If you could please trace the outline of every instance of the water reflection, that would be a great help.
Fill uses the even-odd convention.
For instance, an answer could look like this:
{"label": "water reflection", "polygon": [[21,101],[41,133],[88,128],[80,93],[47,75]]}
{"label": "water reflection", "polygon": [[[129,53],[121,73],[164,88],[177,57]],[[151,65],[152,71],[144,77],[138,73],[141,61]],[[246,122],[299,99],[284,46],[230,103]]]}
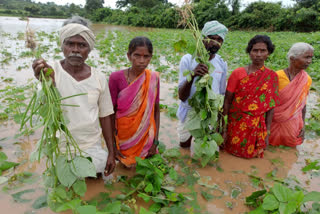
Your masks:
{"label": "water reflection", "polygon": [[[48,33],[54,32],[61,27],[65,19],[58,19],[38,18],[29,18],[29,24],[31,28],[35,31],[44,31]],[[1,17],[0,15],[0,34],[3,32],[7,33],[16,34],[19,32],[24,32],[26,29],[27,20],[20,20],[20,18],[16,17]],[[107,31],[137,31],[141,30],[146,31],[151,31],[155,30],[154,28],[136,27],[125,26],[121,26],[106,24],[92,24],[91,28],[94,32],[96,34],[100,32]]]}

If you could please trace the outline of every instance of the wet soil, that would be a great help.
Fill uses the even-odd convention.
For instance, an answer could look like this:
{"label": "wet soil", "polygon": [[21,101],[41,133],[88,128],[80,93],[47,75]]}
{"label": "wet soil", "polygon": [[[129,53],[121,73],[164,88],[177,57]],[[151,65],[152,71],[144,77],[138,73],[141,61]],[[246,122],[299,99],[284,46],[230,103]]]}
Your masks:
{"label": "wet soil", "polygon": [[[263,179],[266,186],[270,186],[274,181],[266,175],[275,170],[277,179],[296,178],[300,183],[299,185],[309,191],[320,191],[320,180],[317,174],[308,173],[304,174],[300,169],[305,166],[305,159],[318,160],[320,156],[319,139],[308,139],[301,145],[296,148],[284,149],[271,147],[266,151],[264,159],[242,159],[221,151],[219,161],[211,166],[201,168],[190,161],[186,161],[186,165],[196,169],[202,179],[207,179],[209,185],[216,185],[221,191],[210,192],[217,197],[208,202],[199,193],[204,188],[197,184],[193,188],[198,192],[198,202],[207,213],[244,213],[250,210],[244,203],[245,197],[262,187],[254,185],[252,179],[257,177]],[[40,177],[45,165],[44,160],[40,163],[30,163],[29,157],[40,135],[39,131],[29,136],[14,137],[19,133],[19,127],[13,120],[0,122],[0,140],[1,150],[7,154],[9,160],[21,163],[18,167],[2,175],[7,177],[23,172],[33,172],[38,179],[35,183],[12,186],[3,183],[0,187],[5,191],[0,191],[0,207],[8,213],[14,214],[31,213],[53,213],[48,207],[38,210],[32,209],[32,204],[36,198],[45,194]],[[9,49],[15,58],[7,64],[0,65],[0,75],[2,79],[10,77],[14,80],[9,83],[0,80],[0,90],[9,85],[19,85],[26,84],[29,79],[34,80],[32,71],[30,66],[32,62],[32,58],[18,58],[19,54],[24,45],[23,41],[16,39],[17,33],[25,30],[26,22],[13,17],[0,17],[1,48]],[[168,148],[179,147],[177,133],[177,120],[169,118],[166,113],[161,112],[160,139]],[[160,103],[170,106],[178,102],[172,95],[177,84],[161,81]],[[63,20],[32,19],[31,25],[35,30],[54,31],[60,26]],[[87,180],[88,190],[84,199],[89,199],[104,191],[110,191],[105,188],[104,182],[101,178]],[[28,193],[24,197],[32,200],[26,203],[16,203],[10,195],[26,189],[34,189],[36,192]],[[92,29],[96,31],[114,30],[138,30],[140,29],[103,25],[94,25]],[[119,175],[133,176],[134,171],[125,169],[118,164],[113,176],[115,178]],[[192,156],[193,146],[189,149],[180,149],[182,154]],[[312,106],[317,103],[317,95],[312,94],[313,98],[308,104]],[[177,189],[178,192],[189,192],[189,187],[182,186]],[[120,185],[116,183],[113,195],[119,194]],[[232,198],[231,194],[233,190],[239,190],[239,194],[236,198]],[[139,198],[136,205],[149,207]],[[27,67],[22,71],[16,71],[19,65]],[[13,188],[8,190],[7,187]]]}

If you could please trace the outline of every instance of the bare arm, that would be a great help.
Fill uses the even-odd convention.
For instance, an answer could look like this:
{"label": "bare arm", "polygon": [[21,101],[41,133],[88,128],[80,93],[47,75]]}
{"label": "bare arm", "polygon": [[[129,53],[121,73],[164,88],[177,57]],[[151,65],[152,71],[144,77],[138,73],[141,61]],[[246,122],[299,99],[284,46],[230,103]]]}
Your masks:
{"label": "bare arm", "polygon": [[298,136],[298,137],[303,139],[304,140],[305,127],[304,129],[305,125],[305,121],[306,111],[306,104],[302,110],[302,113],[303,127],[300,131],[299,135]]}
{"label": "bare arm", "polygon": [[[154,115],[156,127],[155,139],[153,140],[158,141],[159,134],[160,122],[160,110],[159,103],[156,103],[155,106]],[[148,152],[147,157],[150,157],[156,154],[156,152],[157,144],[153,144],[151,148],[150,148]]]}
{"label": "bare arm", "polygon": [[222,116],[222,124],[221,122],[223,129],[220,131],[222,131],[222,135],[224,139],[224,144],[227,140],[227,125],[225,124],[224,117],[226,115],[228,115],[230,108],[231,105],[234,98],[234,93],[227,90],[225,94],[223,109]]}
{"label": "bare arm", "polygon": [[302,114],[303,124],[305,124],[306,108],[306,104],[302,110]]}
{"label": "bare arm", "polygon": [[271,125],[274,112],[274,109],[272,109],[268,111],[267,110],[265,120],[267,131],[267,135],[265,139],[266,145],[267,147],[269,144],[269,138]]}
{"label": "bare arm", "polygon": [[225,94],[223,109],[223,116],[228,115],[230,108],[231,105],[234,97],[234,93],[233,92],[229,92],[228,89]]}
{"label": "bare arm", "polygon": [[105,175],[107,176],[111,174],[114,170],[116,165],[115,162],[115,156],[113,139],[112,128],[112,124],[111,119],[112,121],[112,116],[109,115],[109,116],[99,118],[102,130],[102,133],[104,138],[109,152],[108,157],[107,163],[105,169]]}
{"label": "bare arm", "polygon": [[208,73],[208,67],[204,64],[198,64],[194,70],[193,69],[194,75],[190,76],[192,77],[191,81],[185,81],[185,83],[180,87],[178,92],[180,101],[181,100],[182,101],[188,100],[187,99],[190,95],[191,87],[193,83],[194,78],[197,76],[202,76]]}
{"label": "bare arm", "polygon": [[155,140],[158,140],[159,135],[160,123],[160,110],[159,103],[156,103],[155,106],[155,110],[154,114],[156,126]]}

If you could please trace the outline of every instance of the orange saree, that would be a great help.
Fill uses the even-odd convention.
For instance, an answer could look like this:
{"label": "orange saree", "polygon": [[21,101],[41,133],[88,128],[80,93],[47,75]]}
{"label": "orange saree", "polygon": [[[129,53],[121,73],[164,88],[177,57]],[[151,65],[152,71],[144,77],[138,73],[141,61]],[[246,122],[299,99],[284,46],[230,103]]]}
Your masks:
{"label": "orange saree", "polygon": [[142,74],[135,79],[130,85],[119,93],[117,101],[116,124],[117,133],[116,136],[116,141],[117,147],[126,158],[118,157],[123,164],[127,166],[134,165],[136,162],[135,157],[145,158],[147,155],[149,150],[153,144],[156,131],[156,127],[154,115],[154,108],[158,90],[157,85],[159,76],[157,72],[151,72],[150,70],[146,70]]}

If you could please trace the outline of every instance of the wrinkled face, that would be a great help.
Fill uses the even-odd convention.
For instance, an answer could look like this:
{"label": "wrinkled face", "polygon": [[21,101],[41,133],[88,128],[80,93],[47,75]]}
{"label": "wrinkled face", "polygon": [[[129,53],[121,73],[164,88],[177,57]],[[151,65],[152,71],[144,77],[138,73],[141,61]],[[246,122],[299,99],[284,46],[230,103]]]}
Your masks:
{"label": "wrinkled face", "polygon": [[89,45],[85,39],[81,36],[79,35],[75,35],[64,40],[63,47],[62,45],[62,50],[64,54],[66,62],[71,65],[74,66],[79,66],[83,64],[87,58],[90,51],[90,49]]}
{"label": "wrinkled face", "polygon": [[223,40],[220,36],[216,35],[210,35],[206,37],[203,41],[204,44],[206,49],[207,49],[210,54],[216,54],[221,47],[223,42]]}
{"label": "wrinkled face", "polygon": [[127,56],[130,61],[132,65],[132,68],[137,71],[142,71],[147,68],[148,65],[152,57],[152,54],[151,54],[146,46],[138,46],[135,50],[135,51],[131,53],[132,54],[127,53]]}
{"label": "wrinkled face", "polygon": [[253,64],[259,64],[264,63],[267,58],[268,58],[269,54],[269,52],[267,48],[267,44],[263,43],[265,42],[260,42],[255,44],[254,44],[249,54],[251,60]]}
{"label": "wrinkled face", "polygon": [[290,62],[291,65],[296,68],[299,69],[303,70],[309,68],[307,67],[311,64],[313,55],[313,51],[311,49],[303,54],[294,58],[295,57],[291,57]]}

